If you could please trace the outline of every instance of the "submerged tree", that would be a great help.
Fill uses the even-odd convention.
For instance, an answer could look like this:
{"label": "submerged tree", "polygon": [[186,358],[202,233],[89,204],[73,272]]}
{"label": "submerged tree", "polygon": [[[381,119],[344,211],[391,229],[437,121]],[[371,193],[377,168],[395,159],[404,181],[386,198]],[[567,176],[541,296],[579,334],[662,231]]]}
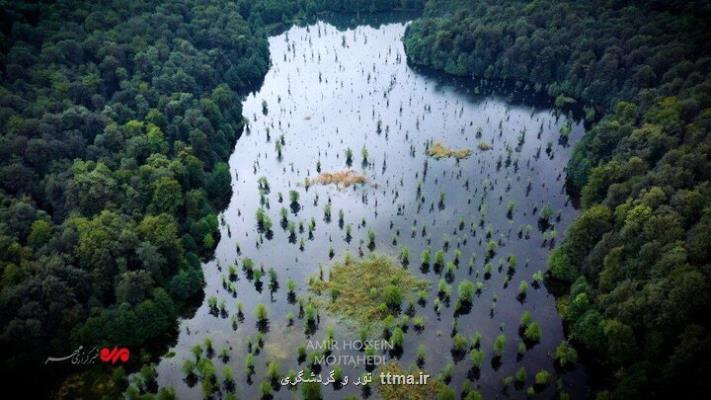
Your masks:
{"label": "submerged tree", "polygon": [[506,344],[506,336],[502,333],[496,337],[493,348],[494,349],[494,353],[496,357],[501,357],[503,354],[504,348]]}
{"label": "submerged tree", "polygon": [[255,317],[258,322],[265,322],[268,318],[268,312],[267,307],[263,304],[260,303],[256,305],[254,313]]}
{"label": "submerged tree", "polygon": [[353,153],[351,149],[349,148],[347,148],[345,152],[346,162],[347,166],[350,167],[352,166],[353,158]]}

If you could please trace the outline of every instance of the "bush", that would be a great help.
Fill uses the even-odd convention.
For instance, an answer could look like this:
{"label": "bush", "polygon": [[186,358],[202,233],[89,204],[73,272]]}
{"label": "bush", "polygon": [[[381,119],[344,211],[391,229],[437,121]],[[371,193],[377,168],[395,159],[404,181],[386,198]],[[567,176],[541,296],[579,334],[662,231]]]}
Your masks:
{"label": "bush", "polygon": [[383,299],[389,308],[393,309],[399,309],[401,305],[403,297],[402,292],[399,287],[392,284],[388,284],[384,289],[383,294]]}
{"label": "bush", "polygon": [[474,294],[475,289],[474,288],[474,284],[469,280],[465,279],[460,283],[458,287],[459,299],[463,302],[471,304]]}
{"label": "bush", "polygon": [[506,342],[506,336],[502,333],[497,336],[494,343],[494,353],[497,357],[501,357],[503,353]]}
{"label": "bush", "polygon": [[480,350],[476,349],[472,349],[470,353],[470,359],[475,367],[480,369],[484,359],[484,352]]}
{"label": "bush", "polygon": [[469,345],[469,342],[467,338],[463,335],[459,333],[457,333],[453,338],[453,350],[456,352],[464,352],[468,349]]}
{"label": "bush", "polygon": [[548,384],[549,383],[551,378],[551,374],[547,371],[546,370],[542,370],[538,372],[537,372],[535,376],[535,384],[540,386],[544,386]]}
{"label": "bush", "polygon": [[539,342],[541,338],[542,332],[540,325],[536,322],[532,322],[527,326],[525,330],[524,335],[527,340],[531,342]]}
{"label": "bush", "polygon": [[578,356],[577,352],[567,341],[563,341],[556,348],[554,357],[560,366],[564,368],[571,366],[577,363]]}
{"label": "bush", "polygon": [[268,318],[268,310],[267,308],[264,304],[260,303],[256,305],[254,313],[256,318],[258,322],[263,322],[267,320]]}

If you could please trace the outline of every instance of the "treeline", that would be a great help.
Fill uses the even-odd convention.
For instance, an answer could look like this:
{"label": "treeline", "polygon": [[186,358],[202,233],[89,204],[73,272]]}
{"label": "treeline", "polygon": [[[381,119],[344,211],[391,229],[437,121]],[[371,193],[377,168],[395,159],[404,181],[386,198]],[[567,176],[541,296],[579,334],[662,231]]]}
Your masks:
{"label": "treeline", "polygon": [[711,22],[707,3],[620,1],[560,1],[510,2],[506,4],[490,0],[468,3],[436,0],[428,3],[425,17],[409,26],[404,39],[409,61],[458,75],[514,80],[538,91],[546,91],[560,107],[579,101],[592,121],[603,115],[575,150],[568,169],[569,186],[581,193],[583,211],[570,228],[562,245],[551,254],[549,277],[567,288],[559,296],[558,307],[567,324],[570,338],[588,357],[601,399],[663,398],[703,392],[711,370],[711,316],[708,312],[711,301],[711,189],[709,185],[711,144],[711,32],[706,28]]}
{"label": "treeline", "polygon": [[397,10],[422,10],[426,0],[237,0],[236,2],[242,15],[255,27],[267,27],[272,24],[283,24],[288,25],[297,20],[324,12],[361,13],[370,13]]}
{"label": "treeline", "polygon": [[227,204],[231,195],[229,168],[225,163],[243,126],[239,94],[258,84],[268,68],[268,47],[264,36],[256,35],[234,4],[218,1],[181,0],[168,2],[115,0],[94,2],[3,3],[0,63],[0,350],[4,377],[10,373],[32,379],[28,372],[39,368],[47,356],[69,354],[79,345],[129,345],[136,351],[148,340],[161,337],[173,327],[178,313],[188,299],[202,292],[201,258],[210,255],[218,238],[217,212]]}

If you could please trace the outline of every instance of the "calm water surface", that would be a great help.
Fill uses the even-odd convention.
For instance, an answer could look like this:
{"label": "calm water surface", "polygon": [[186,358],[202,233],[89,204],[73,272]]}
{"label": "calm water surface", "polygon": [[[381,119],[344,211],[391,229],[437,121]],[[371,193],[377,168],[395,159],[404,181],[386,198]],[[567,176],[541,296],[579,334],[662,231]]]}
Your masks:
{"label": "calm water surface", "polygon": [[[233,198],[221,217],[221,237],[214,260],[204,264],[205,299],[192,318],[181,320],[177,342],[158,364],[158,383],[175,388],[179,398],[203,398],[200,382],[191,382],[180,369],[186,359],[195,359],[190,349],[210,337],[215,353],[212,359],[221,387],[225,365],[232,369],[238,398],[258,398],[267,361],[278,361],[280,373],[307,368],[297,362],[296,348],[323,337],[327,327],[334,326],[337,340],[357,339],[359,327],[321,311],[319,329],[308,337],[299,318],[290,326],[286,314],[299,315],[299,304],[287,301],[287,279],[297,282],[297,297],[310,297],[306,282],[323,267],[327,276],[329,267],[346,253],[368,256],[367,230],[376,232],[375,252],[397,258],[402,246],[410,248],[410,272],[432,282],[426,305],[416,305],[416,313],[426,321],[423,332],[408,329],[400,362],[404,367],[415,363],[417,346],[423,343],[428,349],[423,369],[437,375],[449,362],[455,365],[451,386],[459,393],[467,378],[488,398],[504,397],[502,379],[525,366],[530,387],[536,372],[546,368],[555,377],[541,397],[551,398],[558,376],[575,398],[584,396],[585,375],[580,366],[565,374],[555,371],[552,354],[564,335],[553,297],[542,287],[534,288],[532,275],[544,267],[552,243],[559,240],[576,213],[564,190],[565,167],[572,145],[583,135],[583,126],[540,106],[511,104],[512,95],[481,94],[470,81],[466,90],[459,82],[421,74],[408,67],[401,40],[406,24],[396,23],[341,30],[323,21],[306,27],[296,27],[269,39],[272,65],[260,90],[244,99],[244,114],[249,126],[237,143],[229,162],[233,177]],[[485,284],[469,313],[458,317],[458,331],[468,337],[481,331],[485,363],[476,375],[467,354],[461,360],[450,352],[457,284],[464,277]],[[438,315],[433,311],[440,273],[420,268],[419,253],[429,245],[433,253],[448,243],[447,260],[453,260],[455,248],[461,249],[462,258],[452,284],[452,301]],[[357,187],[303,186],[304,179],[317,177],[317,161],[324,173],[347,169],[345,153],[348,147],[353,151],[353,170],[367,176],[369,184]],[[269,322],[263,349],[254,355],[256,373],[248,378],[244,367],[249,342],[258,333],[253,309],[259,302],[268,306]],[[542,340],[517,358],[519,317],[527,309],[543,329]],[[472,148],[472,157],[462,160],[428,158],[425,152],[428,142],[435,140],[450,146]],[[261,288],[241,269],[245,258],[251,258],[257,268],[277,271],[279,287],[272,290],[266,273]],[[274,223],[271,237],[258,233],[255,214],[262,206]],[[538,228],[538,211],[547,203],[554,211],[554,226],[545,233]],[[498,245],[490,278],[484,275],[487,232]],[[494,338],[502,331],[508,338],[501,364],[491,363]],[[363,395],[359,387],[348,385],[338,390],[324,385],[323,398],[341,398],[350,394]],[[295,241],[281,225],[280,208],[288,209],[288,220],[297,226]],[[559,144],[560,128],[569,123],[573,126],[568,145]],[[301,392],[280,388],[272,394],[277,399],[297,398]],[[506,259],[515,254],[518,265],[506,285]],[[365,366],[342,366],[352,381],[365,371]],[[228,267],[237,266],[236,293],[229,291]],[[317,224],[312,238],[298,229],[300,223],[306,228],[312,216]],[[524,301],[516,298],[523,279],[531,286]],[[209,298],[224,304],[225,312],[210,313]],[[289,190],[299,192],[299,207],[290,207]],[[264,176],[269,184],[269,192],[260,197],[259,181]],[[244,309],[244,320],[233,325],[239,302]],[[324,221],[324,206],[331,202],[332,221]],[[525,391],[508,389],[508,397],[524,398]],[[352,224],[352,240],[346,242],[345,225]],[[490,151],[479,150],[480,141],[493,145]],[[282,157],[278,157],[276,143],[283,140]],[[336,350],[334,354],[363,354],[356,351]],[[368,149],[367,162],[362,163],[361,149]],[[380,339],[381,331],[373,331],[370,338]],[[341,209],[345,220],[341,226],[338,216]],[[228,360],[219,356],[227,348]],[[333,367],[323,365],[325,375]]]}

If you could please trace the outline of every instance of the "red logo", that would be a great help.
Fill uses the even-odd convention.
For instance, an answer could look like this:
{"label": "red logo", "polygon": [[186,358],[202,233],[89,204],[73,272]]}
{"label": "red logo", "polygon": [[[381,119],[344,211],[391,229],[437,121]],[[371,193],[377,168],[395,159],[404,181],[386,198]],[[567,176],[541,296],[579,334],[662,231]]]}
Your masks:
{"label": "red logo", "polygon": [[130,353],[128,348],[123,347],[119,348],[115,346],[111,349],[105,347],[100,350],[99,356],[102,362],[110,362],[114,364],[119,360],[124,363],[128,361],[130,357]]}

